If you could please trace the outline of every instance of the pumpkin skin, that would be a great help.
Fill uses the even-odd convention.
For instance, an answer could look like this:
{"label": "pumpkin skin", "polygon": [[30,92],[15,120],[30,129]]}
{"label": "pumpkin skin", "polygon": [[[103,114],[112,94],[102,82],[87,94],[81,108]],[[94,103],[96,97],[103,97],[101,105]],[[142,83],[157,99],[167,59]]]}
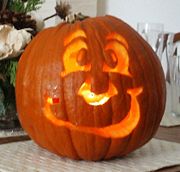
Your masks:
{"label": "pumpkin skin", "polygon": [[[37,144],[46,149],[59,155],[76,159],[92,160],[94,161],[124,156],[140,147],[150,140],[157,130],[164,112],[165,104],[165,81],[163,71],[157,56],[149,45],[128,25],[119,19],[111,16],[102,16],[104,17],[89,18],[82,21],[77,21],[73,24],[64,23],[54,27],[46,29],[39,33],[31,42],[28,46],[20,59],[16,79],[16,100],[19,117],[22,126],[29,135]],[[80,90],[86,89],[83,86],[84,83],[89,86],[90,94],[97,95],[96,99],[100,99],[106,95],[110,96],[103,104],[94,105],[93,99],[89,98],[92,104],[88,104],[88,100],[82,95]]]}

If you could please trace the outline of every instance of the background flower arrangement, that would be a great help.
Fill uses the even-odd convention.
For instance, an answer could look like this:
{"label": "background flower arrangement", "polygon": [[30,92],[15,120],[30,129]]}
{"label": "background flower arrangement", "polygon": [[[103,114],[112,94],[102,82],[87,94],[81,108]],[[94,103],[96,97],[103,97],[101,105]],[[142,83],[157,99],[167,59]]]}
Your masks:
{"label": "background flower arrangement", "polygon": [[5,128],[9,128],[14,127],[18,123],[16,111],[15,96],[14,90],[15,84],[16,71],[19,58],[21,54],[26,46],[37,33],[39,31],[43,28],[44,24],[43,22],[36,18],[33,12],[39,9],[45,0],[1,0],[0,3],[0,129]]}

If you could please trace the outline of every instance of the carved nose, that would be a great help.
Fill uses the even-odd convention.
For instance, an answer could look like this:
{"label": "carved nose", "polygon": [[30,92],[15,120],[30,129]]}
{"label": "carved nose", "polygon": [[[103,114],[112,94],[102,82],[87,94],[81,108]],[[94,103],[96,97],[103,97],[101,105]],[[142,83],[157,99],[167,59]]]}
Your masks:
{"label": "carved nose", "polygon": [[[108,73],[104,72],[101,70],[95,70],[100,68],[96,68],[96,69],[94,68],[91,72],[91,73],[88,80],[90,80],[91,90],[93,92],[96,94],[99,94],[107,92],[109,85],[109,78]],[[101,67],[100,69],[102,69]]]}
{"label": "carved nose", "polygon": [[90,85],[87,80],[86,82],[83,83],[80,88],[78,92],[78,95],[83,97],[87,104],[88,103],[90,105],[97,106],[102,105],[108,101],[111,97],[115,96],[118,92],[115,86],[110,82],[109,81],[109,86],[108,90],[104,93],[101,94],[97,94],[91,91],[90,89]]}

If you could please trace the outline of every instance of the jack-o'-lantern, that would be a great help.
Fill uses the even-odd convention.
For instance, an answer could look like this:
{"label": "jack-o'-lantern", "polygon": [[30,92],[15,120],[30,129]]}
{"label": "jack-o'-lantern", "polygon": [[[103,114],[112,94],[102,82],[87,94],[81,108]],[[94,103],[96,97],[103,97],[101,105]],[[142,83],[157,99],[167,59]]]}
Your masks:
{"label": "jack-o'-lantern", "polygon": [[159,61],[156,55],[151,48],[132,28],[122,21],[112,16],[105,16],[103,17],[88,18],[82,21],[77,21],[73,23],[64,23],[52,28],[45,29],[36,36],[26,49],[19,62],[16,83],[16,90],[17,108],[21,124],[33,140],[41,146],[57,154],[75,159],[98,160],[116,157],[123,156],[143,145],[152,138],[158,127],[164,111],[165,99],[165,82],[163,72]]}

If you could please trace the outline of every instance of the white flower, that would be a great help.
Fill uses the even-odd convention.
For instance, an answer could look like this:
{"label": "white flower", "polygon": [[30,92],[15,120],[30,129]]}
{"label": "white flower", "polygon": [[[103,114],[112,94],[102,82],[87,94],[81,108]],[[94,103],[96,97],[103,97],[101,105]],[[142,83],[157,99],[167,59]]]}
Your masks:
{"label": "white flower", "polygon": [[17,57],[19,55],[23,52],[23,50],[27,44],[31,41],[31,34],[29,33],[24,29],[18,30],[11,26],[7,25],[0,25],[0,60],[7,58]]}

